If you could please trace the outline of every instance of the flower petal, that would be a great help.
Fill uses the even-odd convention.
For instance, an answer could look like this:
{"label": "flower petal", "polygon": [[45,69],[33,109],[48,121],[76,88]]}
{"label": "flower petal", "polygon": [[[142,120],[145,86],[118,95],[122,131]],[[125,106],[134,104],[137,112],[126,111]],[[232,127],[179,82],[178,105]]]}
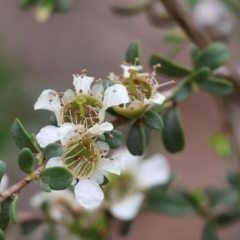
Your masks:
{"label": "flower petal", "polygon": [[101,83],[97,84],[95,84],[92,88],[91,90],[94,96],[100,99],[102,99],[104,91],[104,89]]}
{"label": "flower petal", "polygon": [[45,148],[48,144],[53,143],[59,140],[59,138],[57,134],[57,132],[59,128],[54,126],[47,126],[43,128],[42,128],[38,134],[36,135],[36,139],[40,146],[44,148],[44,146]]}
{"label": "flower petal", "polygon": [[47,163],[45,167],[46,168],[56,167],[60,167],[64,166],[62,161],[61,157],[52,157],[54,158],[50,158]]}
{"label": "flower petal", "polygon": [[0,183],[0,192],[6,190],[8,186],[9,180],[9,178],[7,174],[4,174]]}
{"label": "flower petal", "polygon": [[169,178],[171,173],[170,168],[170,167],[167,160],[163,155],[159,154],[155,154],[143,162],[142,162],[138,173],[138,177],[141,182],[139,183],[145,188],[152,187],[152,186],[165,183]]}
{"label": "flower petal", "polygon": [[116,156],[118,157],[104,158],[102,160],[101,170],[102,169],[112,173],[120,175],[121,171],[121,159],[122,157],[120,156]]}
{"label": "flower petal", "polygon": [[125,199],[126,200],[121,201],[118,203],[113,205],[110,209],[111,212],[114,217],[124,220],[130,220],[136,217],[140,208],[142,202],[144,198],[144,196],[142,193],[138,193]]}
{"label": "flower petal", "polygon": [[104,198],[104,195],[102,190],[98,183],[97,183],[94,181],[88,179],[84,179],[82,180],[81,180],[76,184],[74,192],[75,192],[76,199],[83,207],[88,208],[93,208],[99,206]]}
{"label": "flower petal", "polygon": [[129,78],[130,76],[129,70],[134,70],[138,71],[138,72],[142,70],[142,66],[139,65],[137,66],[132,65],[134,66],[130,66],[122,64],[123,65],[120,65],[123,70],[123,77],[125,78]]}
{"label": "flower petal", "polygon": [[95,135],[99,135],[99,136],[103,134],[104,132],[113,130],[113,126],[112,124],[108,122],[103,122],[105,123],[99,124],[92,125],[94,126],[90,128],[89,131],[90,133]]}
{"label": "flower petal", "polygon": [[157,92],[158,93],[153,94],[155,95],[148,99],[146,98],[144,98],[144,105],[151,104],[153,103],[161,105],[165,100],[166,99],[165,96],[164,96],[161,94]]}
{"label": "flower petal", "polygon": [[75,99],[75,93],[70,89],[68,89],[68,90],[64,92],[62,99],[64,103],[65,104],[69,103],[73,100]]}
{"label": "flower petal", "polygon": [[105,157],[108,153],[110,148],[108,144],[104,142],[98,141],[97,140],[96,144],[99,151],[101,155],[101,156]]}
{"label": "flower petal", "polygon": [[102,184],[104,181],[104,173],[103,175],[102,171],[97,171],[90,179],[98,183],[98,184]]}
{"label": "flower petal", "polygon": [[129,102],[129,98],[128,93],[125,86],[124,86],[120,84],[115,84],[109,87],[108,87],[104,93],[103,103],[103,107],[105,110],[110,107],[112,106],[116,106],[124,103],[128,103]]}
{"label": "flower petal", "polygon": [[74,87],[75,86],[76,92],[77,94],[81,93],[79,94],[88,94],[90,91],[90,87],[94,79],[93,77],[83,76],[79,76],[73,75],[74,78],[73,83]]}
{"label": "flower petal", "polygon": [[74,136],[74,130],[76,129],[76,125],[72,123],[65,123],[61,125],[59,129],[58,127],[57,135],[62,144],[62,145],[66,145],[69,140]]}

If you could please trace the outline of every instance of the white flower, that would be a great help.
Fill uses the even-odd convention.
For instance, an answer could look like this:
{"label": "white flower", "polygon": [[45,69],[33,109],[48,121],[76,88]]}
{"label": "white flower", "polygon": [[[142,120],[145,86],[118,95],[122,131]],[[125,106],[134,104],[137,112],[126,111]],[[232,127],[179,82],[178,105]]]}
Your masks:
{"label": "white flower", "polygon": [[0,186],[0,192],[6,190],[8,186],[9,180],[9,178],[7,174],[4,174],[1,181]]}
{"label": "white flower", "polygon": [[120,65],[123,70],[123,77],[126,78],[130,77],[130,73],[129,70],[134,70],[138,72],[142,70],[142,66],[138,65],[128,65],[122,64]]}
{"label": "white flower", "polygon": [[[75,125],[71,123],[66,123],[59,127],[48,126],[44,128],[37,134],[36,138],[42,148],[49,144],[58,140],[64,145],[64,152],[62,157],[56,157],[49,159],[46,165],[46,168],[57,166],[63,166],[69,170],[77,181],[74,181],[75,185],[75,195],[78,202],[85,208],[93,208],[99,206],[104,197],[102,190],[99,184],[102,184],[104,180],[104,176],[103,172],[106,171],[116,174],[120,174],[120,156],[108,158],[106,157],[109,151],[109,147],[107,143],[98,141],[96,141],[96,133],[101,134],[107,129],[112,129],[112,124],[108,123],[104,123],[100,125],[94,125],[92,129],[85,130],[83,125]],[[52,138],[48,138],[51,134]]]}
{"label": "white flower", "polygon": [[121,180],[120,178],[126,176],[129,180],[129,182],[126,195],[124,196],[124,193],[121,193],[124,197],[120,200],[115,198],[114,194],[118,195],[119,193],[116,192],[118,186],[111,186],[111,189],[106,190],[113,200],[114,200],[110,208],[111,213],[116,217],[123,220],[130,220],[134,218],[137,214],[143,201],[144,197],[143,191],[153,186],[162,184],[168,181],[170,174],[170,168],[166,159],[162,154],[156,154],[141,162],[144,158],[133,156],[129,153],[127,149],[122,150],[124,151],[118,151],[122,154],[121,171],[121,176],[119,177],[119,184],[121,184]]}
{"label": "white flower", "polygon": [[94,79],[93,77],[89,77],[84,75],[73,75],[73,84],[75,88],[75,92],[70,89],[63,93],[57,92],[53,90],[44,90],[38,99],[34,106],[34,109],[44,109],[49,110],[54,112],[59,126],[66,122],[71,122],[77,124],[83,124],[88,127],[92,125],[97,122],[101,124],[104,119],[106,109],[113,106],[123,104],[129,102],[128,94],[126,88],[121,84],[116,84],[109,87],[104,91],[102,84],[95,84],[91,89],[91,85]]}
{"label": "white flower", "polygon": [[42,204],[46,202],[48,202],[47,210],[51,218],[57,222],[62,222],[72,218],[71,217],[72,213],[82,211],[84,211],[76,200],[74,195],[70,190],[66,189],[67,190],[59,191],[51,191],[50,193],[44,192],[40,192],[35,194],[30,200],[30,205],[34,208],[41,208]]}

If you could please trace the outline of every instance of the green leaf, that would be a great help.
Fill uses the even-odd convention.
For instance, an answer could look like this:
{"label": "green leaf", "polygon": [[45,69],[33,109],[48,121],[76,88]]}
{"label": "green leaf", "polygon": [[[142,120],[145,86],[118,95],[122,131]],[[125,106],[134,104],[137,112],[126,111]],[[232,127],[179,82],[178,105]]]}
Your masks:
{"label": "green leaf", "polygon": [[141,155],[144,153],[146,144],[145,133],[144,128],[142,125],[138,124],[138,121],[133,124],[133,125],[130,129],[127,139],[127,146],[130,153],[135,156],[137,155]]}
{"label": "green leaf", "polygon": [[200,84],[201,88],[202,88],[209,93],[215,95],[219,96],[223,96],[231,94],[233,90],[233,84],[230,82],[224,79],[217,78],[211,77],[209,77],[208,80]]}
{"label": "green leaf", "polygon": [[155,66],[153,65],[161,64],[161,67],[157,68],[157,73],[165,75],[172,77],[184,77],[190,74],[191,72],[191,70],[184,67],[176,64],[170,61],[169,60],[157,55],[152,55],[150,59],[150,66]]}
{"label": "green leaf", "polygon": [[20,153],[18,159],[18,163],[21,170],[27,174],[31,174],[33,171],[34,158],[32,153],[30,149],[26,148],[23,148]]}
{"label": "green leaf", "polygon": [[100,185],[102,186],[107,185],[109,181],[107,177],[104,175],[104,180],[102,184]]}
{"label": "green leaf", "polygon": [[45,234],[43,238],[43,240],[57,240],[58,238],[57,239],[57,234],[54,228],[50,227],[46,233]]}
{"label": "green leaf", "polygon": [[2,178],[5,173],[6,169],[6,165],[4,161],[0,160],[0,184],[2,179]]}
{"label": "green leaf", "polygon": [[176,215],[178,216],[191,214],[195,213],[195,209],[189,201],[183,195],[176,192],[177,193],[163,193],[160,198],[156,201],[150,201],[148,205],[148,209],[166,214],[172,215]]}
{"label": "green leaf", "polygon": [[54,190],[63,190],[67,188],[71,183],[73,179],[72,175],[66,168],[62,167],[50,167],[52,168],[44,169],[41,173],[42,177],[42,181],[46,184],[47,184]]}
{"label": "green leaf", "polygon": [[213,146],[220,158],[224,159],[225,160],[229,159],[231,157],[232,153],[230,141],[226,135],[224,134],[215,134],[211,136],[209,140],[210,144]]}
{"label": "green leaf", "polygon": [[132,227],[133,220],[129,220],[127,221],[123,221],[121,222],[120,231],[121,236],[127,236],[130,230],[131,230],[131,225]]}
{"label": "green leaf", "polygon": [[146,147],[149,143],[150,138],[152,130],[152,129],[148,127],[145,125],[144,126],[145,137],[146,143]]}
{"label": "green leaf", "polygon": [[155,112],[150,110],[151,111],[148,111],[144,114],[143,119],[143,123],[147,126],[152,129],[161,130],[164,126],[163,120],[162,119],[159,115],[159,114]]}
{"label": "green leaf", "polygon": [[33,231],[37,229],[42,222],[41,220],[34,220],[32,221],[24,222],[20,223],[20,225],[21,233],[25,235],[32,233]]}
{"label": "green leaf", "polygon": [[176,106],[172,106],[166,113],[163,118],[164,124],[165,127],[163,128],[162,135],[163,142],[165,147],[169,152],[174,153],[178,152],[183,150],[185,142],[185,139],[181,122],[178,109]]}
{"label": "green leaf", "polygon": [[37,153],[38,152],[36,148],[33,143],[31,138],[26,131],[19,120],[17,119],[16,119],[13,124],[11,129],[11,133],[14,141],[17,146],[21,149],[25,147],[30,149],[33,153]]}
{"label": "green leaf", "polygon": [[208,67],[212,70],[213,70],[221,66],[226,63],[229,59],[229,55],[227,47],[222,43],[213,43],[202,51],[197,59],[196,64],[196,68],[199,69],[203,67]]}
{"label": "green leaf", "polygon": [[58,0],[55,2],[55,6],[54,11],[64,12],[70,10],[72,6],[72,0]]}
{"label": "green leaf", "polygon": [[50,115],[50,123],[54,126],[58,127],[58,124],[57,119],[54,113]]}
{"label": "green leaf", "polygon": [[132,15],[137,14],[147,9],[152,3],[152,1],[146,1],[146,2],[136,5],[134,5],[126,7],[114,6],[110,6],[111,11],[119,15],[131,16]]}
{"label": "green leaf", "polygon": [[191,83],[189,79],[187,78],[183,80],[178,84],[178,85],[174,93],[174,99],[177,103],[178,102],[185,100],[190,96],[192,91],[191,87]]}
{"label": "green leaf", "polygon": [[135,61],[138,65],[141,63],[138,61],[136,62],[136,59],[136,58],[140,60],[140,41],[134,41],[136,42],[132,42],[128,47],[126,53],[126,59],[127,63],[130,63],[135,64]]}
{"label": "green leaf", "polygon": [[205,84],[203,83],[209,80],[208,79],[210,74],[210,69],[207,67],[203,67],[205,68],[202,68],[192,73],[191,77],[190,75],[191,79],[193,79],[198,84],[201,86],[201,84]]}
{"label": "green leaf", "polygon": [[198,0],[187,0],[188,2],[189,7],[192,9],[194,9],[194,8],[198,2]]}
{"label": "green leaf", "polygon": [[46,159],[49,160],[50,158],[57,157],[61,157],[63,154],[63,149],[61,145],[60,144],[52,143],[48,145],[47,145],[45,149],[44,150],[44,154]]}
{"label": "green leaf", "polygon": [[5,199],[3,202],[1,202],[0,222],[0,229],[4,231],[7,227],[9,223],[10,218],[9,217],[9,212],[11,204],[13,200],[10,198]]}
{"label": "green leaf", "polygon": [[36,4],[36,0],[20,0],[20,6],[24,8],[28,8],[31,7],[35,2]]}
{"label": "green leaf", "polygon": [[104,89],[105,90],[109,87],[115,84],[116,84],[116,82],[112,80],[108,79],[103,79],[105,80],[101,80],[103,81],[101,82]]}
{"label": "green leaf", "polygon": [[195,45],[194,45],[191,50],[192,63],[193,63],[194,68],[196,68],[196,66],[197,60],[200,54],[200,52],[199,48]]}
{"label": "green leaf", "polygon": [[114,149],[119,147],[121,145],[122,139],[122,133],[116,130],[113,130],[109,132],[105,132],[104,134],[105,138],[105,142],[109,145],[110,149]]}
{"label": "green leaf", "polygon": [[51,189],[49,185],[44,183],[41,181],[40,182],[40,188],[45,192],[51,192]]}
{"label": "green leaf", "polygon": [[240,221],[240,213],[239,209],[233,209],[228,212],[229,213],[224,213],[219,215],[214,218],[215,222],[219,225],[218,226],[224,227],[222,226],[227,226],[231,225],[236,222],[239,221]]}
{"label": "green leaf", "polygon": [[12,202],[10,206],[9,215],[10,218],[13,223],[16,224],[18,222],[17,217],[17,211],[16,206],[18,198],[18,196],[16,196]]}
{"label": "green leaf", "polygon": [[0,240],[5,240],[5,236],[3,231],[0,229]]}
{"label": "green leaf", "polygon": [[204,228],[203,231],[201,240],[217,240],[219,239],[217,235],[217,224],[215,222],[211,221],[207,223]]}
{"label": "green leaf", "polygon": [[231,187],[232,185],[232,187],[237,189],[240,190],[240,173],[236,172],[227,172],[226,177],[228,182]]}

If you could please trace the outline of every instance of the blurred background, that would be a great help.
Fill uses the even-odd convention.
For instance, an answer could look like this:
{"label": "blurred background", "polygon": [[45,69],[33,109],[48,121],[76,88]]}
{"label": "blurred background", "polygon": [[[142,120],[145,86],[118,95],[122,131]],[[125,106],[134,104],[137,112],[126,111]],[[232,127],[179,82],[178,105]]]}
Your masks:
{"label": "blurred background", "polygon": [[[62,91],[72,87],[72,74],[87,69],[89,76],[105,78],[111,71],[119,75],[122,71],[119,66],[125,58],[125,51],[130,42],[140,39],[142,48],[142,65],[146,71],[151,71],[148,65],[149,58],[151,54],[167,55],[169,51],[169,46],[163,39],[164,31],[149,24],[149,19],[144,12],[132,17],[123,17],[116,15],[109,10],[109,1],[75,1],[71,10],[67,13],[55,14],[45,23],[38,23],[35,19],[35,9],[22,10],[16,1],[0,1],[0,155],[0,159],[6,161],[8,167],[7,172],[10,177],[10,184],[14,184],[24,176],[18,168],[16,156],[19,152],[10,137],[10,128],[15,118],[19,118],[28,131],[35,134],[44,126],[49,123],[50,114],[46,111],[34,111],[33,106],[43,89],[53,89]],[[157,132],[150,142],[151,151],[162,153],[168,158],[173,171],[179,173],[178,185],[183,185],[191,189],[208,185],[215,185],[224,184],[224,176],[227,169],[240,168],[236,161],[221,161],[209,144],[209,138],[211,134],[218,132],[221,127],[222,110],[219,106],[219,100],[201,91],[180,104],[181,114],[186,136],[186,146],[184,151],[175,155],[167,153],[163,147]],[[146,212],[140,214],[135,222],[131,232],[125,239],[176,240],[200,239],[202,229],[204,222],[197,216],[177,218]],[[29,210],[28,200],[31,195],[39,190],[33,183],[22,191],[18,205],[20,211]],[[229,44],[232,62],[239,62],[239,34],[236,30]],[[239,239],[239,225],[235,225],[220,231],[221,240],[234,239]],[[187,44],[175,60],[187,66],[190,64],[189,53],[190,44]],[[8,228],[8,239],[33,239],[32,235],[20,238],[18,226]],[[112,226],[114,239],[122,239],[114,230],[119,224],[117,219]],[[157,76],[158,81],[163,83],[167,79]],[[237,30],[239,25],[235,22]],[[127,3],[140,1],[134,0]]]}

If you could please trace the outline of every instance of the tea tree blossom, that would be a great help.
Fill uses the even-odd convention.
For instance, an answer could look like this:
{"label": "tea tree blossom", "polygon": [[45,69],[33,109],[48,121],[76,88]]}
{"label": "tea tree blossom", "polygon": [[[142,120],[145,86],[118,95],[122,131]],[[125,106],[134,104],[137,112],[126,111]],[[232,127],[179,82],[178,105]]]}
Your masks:
{"label": "tea tree blossom", "polygon": [[166,159],[162,154],[156,154],[142,161],[144,159],[140,157],[133,156],[125,149],[121,151],[116,152],[121,153],[122,157],[121,168],[121,174],[118,178],[114,178],[114,176],[110,176],[109,180],[110,180],[109,184],[105,186],[106,200],[110,207],[110,212],[116,217],[123,220],[130,220],[134,218],[137,214],[139,210],[144,199],[144,191],[153,186],[162,184],[168,181],[170,174],[170,168]]}
{"label": "tea tree blossom", "polygon": [[0,183],[0,192],[6,190],[8,186],[9,178],[7,174],[4,174]]}
{"label": "tea tree blossom", "polygon": [[52,90],[44,90],[38,99],[34,106],[35,109],[44,109],[49,110],[54,112],[57,120],[58,126],[64,123],[71,122],[75,124],[82,124],[86,127],[90,127],[96,123],[102,123],[104,119],[106,109],[110,107],[115,106],[129,102],[129,98],[125,87],[121,84],[116,84],[112,86],[108,87],[104,90],[104,89],[101,83],[101,80],[91,88],[91,84],[93,83],[94,79],[93,77],[89,77],[85,75],[85,70],[82,75],[73,75],[73,84],[75,88],[75,92],[70,89],[63,93]]}
{"label": "tea tree blossom", "polygon": [[106,157],[109,151],[109,147],[107,143],[98,141],[96,140],[98,136],[103,134],[106,131],[112,130],[113,126],[109,123],[104,123],[100,125],[96,124],[91,128],[87,129],[82,125],[76,125],[72,123],[64,123],[59,127],[49,126],[45,127],[37,134],[36,138],[42,148],[53,142],[60,141],[64,148],[63,155],[59,157],[50,158],[46,165],[46,168],[57,166],[62,166],[68,169],[76,180],[74,181],[75,187],[75,193],[77,201],[85,208],[91,208],[96,207],[100,204],[104,197],[101,187],[98,185],[103,183],[104,179],[104,170],[116,174],[120,174],[120,157],[112,157],[108,158]]}
{"label": "tea tree blossom", "polygon": [[[162,104],[165,100],[165,96],[164,96],[158,92],[158,88],[162,86],[157,81],[155,78],[155,69],[152,74],[146,73],[140,73],[142,66],[138,66],[134,65],[135,66],[125,64],[120,66],[123,68],[123,76],[118,78],[118,81],[122,83],[127,89],[130,100],[130,102],[122,105],[121,106],[117,105],[111,108],[118,114],[128,118],[136,118],[142,116],[148,108],[149,108],[154,104]],[[111,75],[112,80],[116,79],[116,76]]]}

